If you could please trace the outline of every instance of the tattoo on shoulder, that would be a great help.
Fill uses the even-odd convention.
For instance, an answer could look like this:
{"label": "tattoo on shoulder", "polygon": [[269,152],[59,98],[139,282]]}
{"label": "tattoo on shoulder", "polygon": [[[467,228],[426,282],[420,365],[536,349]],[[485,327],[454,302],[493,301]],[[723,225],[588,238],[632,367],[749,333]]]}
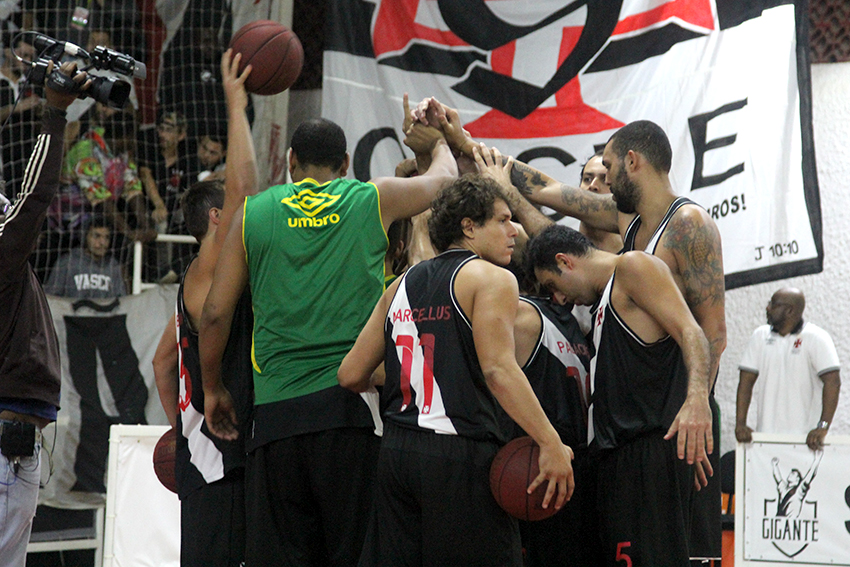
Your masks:
{"label": "tattoo on shoulder", "polygon": [[724,305],[725,289],[721,241],[716,227],[707,224],[701,219],[692,215],[678,215],[672,219],[665,232],[664,247],[674,253],[678,261],[680,274],[684,287],[684,294],[686,301],[691,308],[706,303],[713,305]]}

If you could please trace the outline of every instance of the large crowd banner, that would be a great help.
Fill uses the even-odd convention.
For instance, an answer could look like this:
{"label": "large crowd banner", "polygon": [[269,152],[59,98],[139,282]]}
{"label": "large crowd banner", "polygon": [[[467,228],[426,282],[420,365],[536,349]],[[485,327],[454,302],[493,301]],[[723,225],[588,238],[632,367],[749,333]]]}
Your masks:
{"label": "large crowd banner", "polygon": [[60,408],[56,423],[45,429],[42,478],[39,503],[58,508],[79,509],[99,507],[105,504],[107,462],[110,426],[117,424],[138,424],[167,425],[167,419],[161,405],[153,374],[152,361],[160,338],[175,308],[177,285],[157,287],[138,295],[126,296],[113,300],[77,300],[52,296],[48,298],[60,346],[62,378]]}
{"label": "large crowd banner", "polygon": [[813,452],[806,446],[805,435],[754,434],[752,444],[737,444],[736,460],[735,564],[741,566],[777,567],[785,565],[821,565],[850,566],[850,480],[847,473],[850,468],[850,437],[829,435],[823,451]]}
{"label": "large crowd banner", "polygon": [[655,121],[669,134],[674,153],[671,180],[675,190],[701,204],[716,221],[722,235],[727,288],[731,288],[823,270],[822,230],[812,135],[808,42],[808,8],[806,0],[578,0],[332,0],[329,6],[324,58],[323,115],[341,125],[348,135],[354,176],[363,179],[393,174],[396,163],[412,153],[401,144],[402,98],[406,92],[414,103],[429,95],[457,109],[470,135],[544,171],[565,184],[578,185],[581,165],[622,125],[641,118]]}

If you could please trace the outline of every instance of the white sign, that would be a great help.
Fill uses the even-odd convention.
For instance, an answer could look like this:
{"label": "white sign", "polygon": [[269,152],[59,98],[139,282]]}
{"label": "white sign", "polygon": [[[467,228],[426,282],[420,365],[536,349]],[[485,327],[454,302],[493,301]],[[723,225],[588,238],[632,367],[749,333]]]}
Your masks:
{"label": "white sign", "polygon": [[754,434],[752,444],[738,444],[736,456],[736,565],[825,565],[850,566],[850,454],[850,437],[828,437],[828,443],[822,451],[814,452],[805,445],[805,436]]}

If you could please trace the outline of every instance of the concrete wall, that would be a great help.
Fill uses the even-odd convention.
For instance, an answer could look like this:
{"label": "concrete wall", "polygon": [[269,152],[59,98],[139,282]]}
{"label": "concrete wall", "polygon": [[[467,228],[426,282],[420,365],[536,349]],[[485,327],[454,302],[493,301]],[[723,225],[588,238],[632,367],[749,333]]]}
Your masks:
{"label": "concrete wall", "polygon": [[[722,411],[722,429],[721,452],[734,449],[735,401],[738,378],[737,367],[752,332],[757,326],[765,323],[765,307],[774,290],[787,285],[801,288],[806,295],[807,305],[804,318],[826,329],[833,336],[845,374],[850,357],[850,283],[847,276],[850,271],[847,230],[847,210],[850,205],[850,72],[850,63],[813,65],[812,73],[814,137],[823,222],[824,270],[819,274],[788,279],[729,291],[726,295],[726,313],[728,332],[727,348],[722,358],[716,394]],[[843,388],[831,433],[845,435],[850,434],[850,388],[843,375]],[[750,427],[755,425],[755,411],[752,406],[749,416]]]}

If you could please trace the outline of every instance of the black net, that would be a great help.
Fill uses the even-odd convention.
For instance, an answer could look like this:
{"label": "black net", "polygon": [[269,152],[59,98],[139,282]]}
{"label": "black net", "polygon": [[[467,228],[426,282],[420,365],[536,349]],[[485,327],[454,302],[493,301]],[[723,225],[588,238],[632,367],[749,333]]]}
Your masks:
{"label": "black net", "polygon": [[846,0],[810,0],[810,30],[811,62],[816,63],[845,62],[850,60],[850,3]]}
{"label": "black net", "polygon": [[[239,9],[245,19],[245,7],[229,0],[177,0],[165,3],[151,0],[24,0],[0,3],[0,27],[3,55],[0,71],[0,120],[6,120],[1,132],[3,191],[11,200],[19,192],[24,168],[39,130],[42,86],[27,78],[31,65],[17,60],[15,54],[30,61],[46,54],[34,31],[60,42],[71,42],[93,54],[96,47],[112,50],[147,66],[147,78],[133,78],[105,69],[91,69],[112,91],[101,98],[115,107],[122,89],[129,89],[125,106],[115,109],[88,98],[75,102],[70,109],[60,191],[49,210],[38,246],[31,260],[41,281],[47,281],[57,259],[76,248],[86,248],[86,231],[94,219],[111,227],[110,254],[130,277],[132,267],[134,242],[143,241],[143,282],[175,282],[195,249],[193,244],[154,242],[159,234],[188,236],[180,211],[180,197],[191,184],[201,179],[223,178],[223,159],[226,146],[226,108],[221,84],[220,57],[228,45]],[[305,49],[305,65],[296,88],[321,87],[322,29],[325,2],[297,2],[294,27]],[[256,14],[249,19],[268,19],[268,14]],[[110,56],[99,59],[100,63],[116,62]]]}

